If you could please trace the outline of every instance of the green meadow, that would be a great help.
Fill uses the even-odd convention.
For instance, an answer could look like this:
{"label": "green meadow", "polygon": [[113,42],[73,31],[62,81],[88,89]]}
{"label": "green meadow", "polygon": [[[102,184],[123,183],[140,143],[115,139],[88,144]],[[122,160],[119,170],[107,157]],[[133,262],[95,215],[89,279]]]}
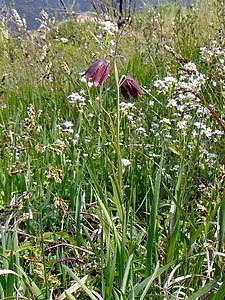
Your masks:
{"label": "green meadow", "polygon": [[[178,3],[144,7],[142,12],[132,15],[132,20],[118,27],[117,21],[112,14],[81,22],[72,16],[60,22],[43,11],[39,17],[39,30],[27,30],[26,21],[12,8],[7,12],[1,9],[0,17],[0,299],[52,300],[75,299],[110,300],[160,299],[219,300],[225,299],[225,148],[224,140],[225,128],[225,1],[205,0],[184,8]],[[110,63],[110,72],[102,86],[95,86],[85,73],[95,60],[104,58]],[[123,99],[120,77],[127,74],[137,82],[142,91],[136,98]]]}

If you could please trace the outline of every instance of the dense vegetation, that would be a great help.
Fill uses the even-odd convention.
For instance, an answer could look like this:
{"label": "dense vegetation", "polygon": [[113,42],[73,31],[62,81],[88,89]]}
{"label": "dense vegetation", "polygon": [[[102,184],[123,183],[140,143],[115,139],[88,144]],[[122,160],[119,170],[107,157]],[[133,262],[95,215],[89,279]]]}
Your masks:
{"label": "dense vegetation", "polygon": [[[133,22],[118,29],[115,22],[102,19],[80,23],[73,18],[57,23],[43,11],[38,32],[28,31],[24,20],[12,9],[12,17],[1,15],[0,34],[0,133],[1,140],[0,161],[0,299],[130,299],[205,299],[222,300],[225,294],[224,272],[225,200],[225,147],[224,143],[225,123],[225,44],[224,1],[209,1],[186,8],[175,4],[162,5],[157,9],[147,6],[140,15],[133,16]],[[110,76],[101,87],[96,87],[82,75],[96,58],[105,58],[111,62]],[[127,102],[123,99],[118,81],[122,74],[129,74],[138,82],[144,92],[137,100],[130,98]]]}

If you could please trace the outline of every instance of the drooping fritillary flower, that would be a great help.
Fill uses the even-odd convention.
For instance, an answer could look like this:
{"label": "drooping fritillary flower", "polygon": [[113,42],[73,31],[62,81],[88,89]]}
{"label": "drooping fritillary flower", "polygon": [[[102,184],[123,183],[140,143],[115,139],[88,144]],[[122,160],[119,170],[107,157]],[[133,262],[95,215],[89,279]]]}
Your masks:
{"label": "drooping fritillary flower", "polygon": [[131,76],[127,75],[122,75],[121,79],[120,79],[119,83],[121,90],[123,96],[125,100],[128,100],[131,95],[134,99],[136,99],[138,98],[138,94],[144,94],[144,93],[138,84]]}
{"label": "drooping fritillary flower", "polygon": [[104,82],[107,78],[109,74],[110,66],[110,62],[105,59],[101,58],[94,61],[94,62],[88,69],[84,74],[86,78],[91,78],[95,86],[102,86]]}

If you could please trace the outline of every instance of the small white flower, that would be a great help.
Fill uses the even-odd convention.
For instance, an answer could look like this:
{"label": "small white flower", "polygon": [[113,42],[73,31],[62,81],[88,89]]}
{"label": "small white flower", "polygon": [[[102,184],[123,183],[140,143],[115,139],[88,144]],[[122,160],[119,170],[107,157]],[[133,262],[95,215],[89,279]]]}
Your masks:
{"label": "small white flower", "polygon": [[179,165],[175,165],[169,170],[174,171],[178,171],[179,167]]}
{"label": "small white flower", "polygon": [[120,160],[122,161],[122,165],[125,167],[131,165],[131,164],[130,160],[123,158]]}
{"label": "small white flower", "polygon": [[135,105],[136,104],[132,103],[127,102],[129,103],[123,102],[120,103],[121,110],[122,108],[127,109],[135,107]]}
{"label": "small white flower", "polygon": [[150,100],[148,103],[149,106],[154,106],[154,101]]}
{"label": "small white flower", "polygon": [[70,103],[74,103],[78,101],[79,102],[83,102],[83,103],[85,102],[85,98],[78,93],[77,92],[73,92],[68,96],[67,97],[68,100],[69,98],[68,102]]}
{"label": "small white flower", "polygon": [[215,130],[214,133],[216,135],[222,136],[224,133],[223,131],[219,130]]}
{"label": "small white flower", "polygon": [[170,76],[166,76],[164,79],[165,83],[166,81],[167,86],[170,85],[172,86],[177,83],[177,78]]}
{"label": "small white flower", "polygon": [[185,106],[183,105],[178,105],[177,108],[178,111],[183,112],[185,108]]}
{"label": "small white flower", "polygon": [[194,125],[196,127],[199,129],[204,128],[205,125],[201,122],[195,122]]}
{"label": "small white flower", "polygon": [[167,107],[176,107],[177,105],[177,100],[173,98],[169,99],[168,98],[168,102]]}
{"label": "small white flower", "polygon": [[99,23],[102,29],[106,31],[109,35],[113,35],[115,31],[116,32],[117,30],[117,25],[114,23],[110,21],[100,21]]}
{"label": "small white flower", "polygon": [[95,84],[92,83],[94,82],[88,81],[87,85],[89,86],[87,87],[91,87]]}
{"label": "small white flower", "polygon": [[157,89],[158,93],[162,93],[164,94],[168,93],[171,89],[175,87],[177,83],[177,78],[170,76],[165,77],[163,80],[155,80],[154,85]]}
{"label": "small white flower", "polygon": [[96,51],[97,52],[92,52],[92,56],[99,56],[100,54],[100,52]]}
{"label": "small white flower", "polygon": [[98,39],[102,39],[103,35],[100,33],[97,35],[96,35]]}
{"label": "small white flower", "polygon": [[165,135],[166,138],[171,139],[172,137],[170,133],[169,133]]}
{"label": "small white flower", "polygon": [[114,46],[116,44],[114,40],[110,40],[109,42],[111,46]]}
{"label": "small white flower", "polygon": [[196,63],[190,62],[186,64],[185,64],[183,68],[185,70],[189,72],[195,73],[199,73],[198,72],[197,68],[195,64]]}
{"label": "small white flower", "polygon": [[166,118],[162,118],[164,119],[160,120],[160,123],[164,123],[170,125],[171,125],[171,123],[170,119]]}
{"label": "small white flower", "polygon": [[183,121],[179,121],[177,124],[178,129],[182,130],[185,129],[186,129],[187,125],[187,121],[185,120],[181,120]]}
{"label": "small white flower", "polygon": [[197,109],[197,113],[201,115],[208,115],[209,112],[207,108],[205,107],[200,107]]}
{"label": "small white flower", "polygon": [[212,132],[211,128],[207,127],[204,131],[204,133],[208,138],[212,136]]}
{"label": "small white flower", "polygon": [[67,43],[69,40],[66,38],[62,37],[61,39],[60,37],[60,41],[63,43]]}
{"label": "small white flower", "polygon": [[127,115],[127,117],[129,121],[133,121],[134,120],[134,116],[132,115]]}
{"label": "small white flower", "polygon": [[83,75],[81,78],[80,76],[80,81],[86,83],[87,81],[87,80]]}
{"label": "small white flower", "polygon": [[67,128],[73,127],[75,125],[70,121],[66,121],[65,119],[65,121],[61,123],[61,125]]}
{"label": "small white flower", "polygon": [[136,132],[141,133],[145,135],[146,133],[146,129],[142,127],[140,127],[136,129]]}

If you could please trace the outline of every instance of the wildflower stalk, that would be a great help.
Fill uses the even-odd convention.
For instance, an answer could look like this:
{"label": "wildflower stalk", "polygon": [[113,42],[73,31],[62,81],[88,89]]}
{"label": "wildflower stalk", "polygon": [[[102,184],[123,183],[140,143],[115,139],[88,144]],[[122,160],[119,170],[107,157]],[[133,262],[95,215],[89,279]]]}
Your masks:
{"label": "wildflower stalk", "polygon": [[116,116],[117,122],[117,128],[116,132],[117,138],[116,142],[117,148],[118,169],[118,175],[119,191],[121,196],[122,194],[123,187],[122,176],[122,161],[120,145],[120,92],[119,79],[117,66],[115,56],[114,59],[114,70],[116,83],[117,95],[117,112]]}
{"label": "wildflower stalk", "polygon": [[122,160],[120,144],[120,87],[118,70],[116,60],[118,49],[120,37],[121,36],[124,29],[124,26],[121,30],[116,33],[115,42],[115,50],[113,58],[114,70],[116,84],[116,88],[117,94],[116,92],[117,97],[116,108],[117,109],[116,116],[116,125],[117,123],[116,130],[116,144],[117,152],[118,168],[117,172],[118,178],[118,182],[119,194],[122,200],[123,190],[122,170]]}

